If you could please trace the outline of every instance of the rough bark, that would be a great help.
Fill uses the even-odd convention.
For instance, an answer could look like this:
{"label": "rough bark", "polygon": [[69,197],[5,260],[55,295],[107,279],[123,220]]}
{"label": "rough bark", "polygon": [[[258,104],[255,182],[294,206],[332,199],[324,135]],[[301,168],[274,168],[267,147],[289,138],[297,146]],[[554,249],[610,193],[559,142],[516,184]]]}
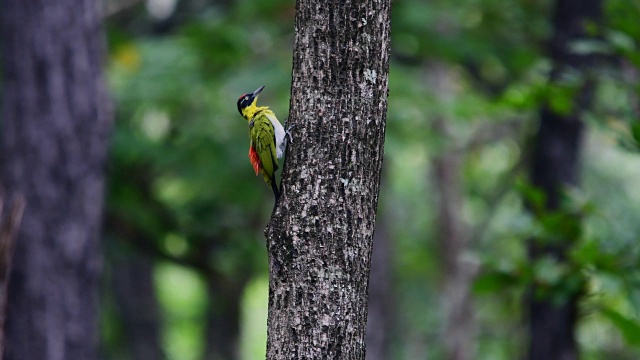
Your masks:
{"label": "rough bark", "polygon": [[[602,13],[602,0],[557,0],[555,5],[554,26],[554,34],[550,44],[550,53],[554,66],[551,78],[552,83],[557,80],[568,70],[581,72],[586,79],[574,98],[572,109],[567,113],[560,113],[547,106],[542,108],[540,114],[540,126],[535,139],[531,168],[531,181],[534,186],[543,190],[546,195],[546,209],[554,211],[559,210],[563,191],[566,186],[575,186],[579,184],[580,173],[579,158],[583,130],[582,113],[590,102],[592,89],[586,70],[594,61],[593,55],[571,52],[571,42],[588,37],[587,25],[599,23]],[[528,295],[530,343],[528,353],[529,360],[557,359],[562,360],[574,360],[579,358],[575,337],[575,327],[578,317],[578,302],[580,298],[580,291],[576,292],[560,305],[554,303],[552,299],[535,297],[535,284]],[[533,261],[545,256],[551,256],[561,261],[566,260],[566,254],[575,239],[568,238],[553,244],[541,245],[545,241],[533,240],[530,247],[530,256]]]}
{"label": "rough bark", "polygon": [[295,36],[290,114],[290,123],[296,125],[294,132],[295,142],[290,145],[283,173],[282,196],[265,231],[269,255],[270,277],[267,359],[364,359],[368,281],[374,224],[380,181],[387,105],[390,10],[390,0],[340,1],[318,2],[299,0],[296,6]]}
{"label": "rough bark", "polygon": [[160,341],[161,324],[159,307],[155,291],[153,276],[153,260],[147,256],[133,253],[128,253],[115,256],[111,260],[112,283],[114,294],[115,303],[123,329],[128,355],[131,360],[141,360],[154,359],[161,360],[165,358]]}
{"label": "rough bark", "polygon": [[24,194],[27,204],[16,246],[8,296],[8,316],[6,324],[6,359],[98,359],[98,291],[101,262],[99,238],[103,198],[103,177],[110,120],[101,71],[102,67],[103,39],[96,1],[89,0],[3,0],[1,12],[3,69],[3,101],[0,172],[6,195]]}

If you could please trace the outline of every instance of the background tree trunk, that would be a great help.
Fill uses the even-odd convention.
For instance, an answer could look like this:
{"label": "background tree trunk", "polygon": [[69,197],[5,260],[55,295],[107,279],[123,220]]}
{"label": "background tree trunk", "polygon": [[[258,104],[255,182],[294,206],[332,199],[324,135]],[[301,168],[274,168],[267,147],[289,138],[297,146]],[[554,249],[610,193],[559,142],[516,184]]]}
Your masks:
{"label": "background tree trunk", "polygon": [[17,243],[9,287],[8,303],[6,359],[98,359],[98,293],[101,258],[98,244],[103,203],[103,177],[110,118],[102,74],[103,39],[96,2],[91,0],[62,0],[54,1],[20,0],[4,0],[1,11],[3,72],[3,104],[0,161],[2,181],[7,197],[19,192],[25,195],[27,205]]}
{"label": "background tree trunk", "polygon": [[389,213],[384,205],[384,209],[379,209],[375,228],[369,285],[367,331],[366,329],[366,360],[387,360],[391,357],[390,349],[393,331],[395,307],[394,288],[392,284],[392,259],[393,249],[389,226]]}
{"label": "background tree trunk", "polygon": [[[582,113],[591,101],[592,85],[585,70],[593,60],[593,55],[571,52],[571,42],[588,37],[587,26],[599,23],[602,15],[602,0],[556,0],[554,19],[554,34],[550,44],[550,54],[554,64],[551,81],[558,81],[566,71],[580,71],[584,81],[575,96],[572,107],[568,113],[562,114],[548,106],[543,107],[540,113],[540,126],[535,139],[531,168],[531,181],[534,186],[543,190],[546,195],[546,209],[551,211],[560,210],[563,189],[567,186],[573,186],[579,183],[580,174],[579,157],[583,130]],[[579,290],[570,295],[567,301],[559,305],[551,299],[537,297],[535,284],[528,295],[529,311],[530,341],[528,356],[530,360],[556,359],[563,360],[579,359],[575,338],[575,327],[578,317]],[[574,239],[568,238],[561,243],[542,245],[540,241],[534,240],[530,247],[530,256],[533,261],[549,255],[559,261],[565,261],[567,252]]]}
{"label": "background tree trunk", "polygon": [[0,199],[0,359],[4,358],[5,337],[4,326],[6,320],[8,285],[9,274],[12,268],[12,263],[15,246],[15,242],[19,229],[25,206],[25,201],[23,195],[18,195],[11,201],[11,205],[6,207],[9,209],[5,211],[5,205],[1,196]]}
{"label": "background tree trunk", "polygon": [[364,359],[368,282],[373,233],[381,173],[387,102],[390,13],[390,0],[316,2],[299,0],[296,7],[295,37],[290,115],[290,123],[297,124],[294,133],[295,143],[291,144],[283,173],[282,190],[283,194],[265,231],[269,255],[270,277],[267,359],[295,359],[318,358]]}
{"label": "background tree trunk", "polygon": [[160,340],[161,323],[159,307],[153,278],[154,262],[149,256],[127,252],[111,256],[112,284],[115,302],[122,324],[128,355],[131,360],[165,359]]}
{"label": "background tree trunk", "polygon": [[244,274],[236,274],[237,278],[229,278],[223,274],[213,274],[208,281],[208,298],[209,300],[206,333],[206,347],[204,359],[217,360],[235,360],[239,358],[239,345],[242,297],[247,281],[248,276]]}
{"label": "background tree trunk", "polygon": [[[437,194],[437,237],[439,256],[442,260],[442,292],[441,299],[444,312],[444,332],[443,336],[446,358],[450,360],[468,360],[475,359],[475,323],[473,315],[471,287],[475,270],[469,261],[464,262],[464,255],[468,250],[470,234],[462,217],[463,200],[462,161],[462,153],[458,151],[447,120],[438,115],[433,121],[433,131],[440,137],[442,145],[433,159],[433,181]],[[444,103],[453,101],[457,81],[450,68],[439,62],[431,62],[427,68],[429,85],[439,102]]]}
{"label": "background tree trunk", "polygon": [[[464,255],[468,248],[469,235],[462,218],[461,167],[460,154],[456,154],[450,149],[443,149],[443,153],[433,160],[434,172],[434,184],[439,196],[438,203],[438,241],[443,261],[443,282],[442,305],[445,313],[444,336],[444,342],[447,360],[468,360],[475,359],[475,340],[474,321],[472,305],[471,286],[473,279],[473,265],[464,261]],[[439,128],[442,137],[447,137],[445,127],[444,120],[436,120],[435,128]]]}

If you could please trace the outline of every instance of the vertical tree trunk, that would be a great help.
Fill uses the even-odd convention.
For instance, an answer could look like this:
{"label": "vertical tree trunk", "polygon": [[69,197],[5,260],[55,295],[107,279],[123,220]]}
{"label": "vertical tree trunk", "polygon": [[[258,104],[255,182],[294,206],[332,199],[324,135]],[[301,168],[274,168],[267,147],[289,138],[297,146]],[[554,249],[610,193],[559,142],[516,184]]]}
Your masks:
{"label": "vertical tree trunk", "polygon": [[371,271],[369,283],[369,290],[368,313],[366,336],[366,360],[386,360],[390,358],[390,349],[394,312],[394,301],[392,281],[392,246],[388,227],[389,219],[383,215],[388,212],[383,211],[381,217],[379,216],[376,223],[371,263]]}
{"label": "vertical tree trunk", "polygon": [[[568,70],[579,71],[584,75],[586,80],[577,93],[570,112],[561,114],[546,105],[540,112],[540,125],[535,141],[531,169],[531,180],[533,185],[543,190],[546,195],[546,209],[551,210],[559,210],[563,187],[578,185],[580,175],[579,156],[581,149],[583,126],[581,118],[584,109],[590,103],[592,86],[585,71],[592,61],[593,55],[578,54],[570,50],[571,42],[588,37],[587,26],[599,23],[602,12],[602,0],[556,0],[554,19],[554,34],[550,44],[550,51],[554,66],[551,81],[556,81]],[[529,311],[530,343],[528,355],[529,360],[544,360],[548,359],[571,360],[579,359],[575,338],[575,326],[578,318],[577,309],[580,293],[573,293],[566,302],[558,305],[548,298],[536,298],[535,287],[529,292]],[[574,239],[564,239],[563,243],[543,246],[537,241],[532,242],[530,249],[530,256],[533,261],[545,256],[551,256],[564,262],[569,247]]]}
{"label": "vertical tree trunk", "polygon": [[238,278],[232,279],[228,279],[222,274],[215,274],[209,281],[208,287],[209,299],[207,324],[206,335],[206,349],[204,359],[217,360],[235,360],[239,358],[239,346],[241,313],[242,296],[247,280],[247,276],[243,274],[238,274]]}
{"label": "vertical tree trunk", "polygon": [[[464,262],[463,257],[468,247],[468,233],[461,217],[462,206],[461,181],[461,161],[460,156],[446,149],[433,161],[435,186],[439,197],[438,202],[438,240],[442,258],[444,263],[443,272],[444,291],[442,295],[443,305],[445,312],[445,326],[444,339],[446,358],[452,360],[468,360],[475,359],[474,338],[474,323],[472,307],[471,285],[473,278],[473,272],[470,264]],[[442,136],[447,137],[443,120],[437,120],[435,128],[439,128]]]}
{"label": "vertical tree trunk", "polygon": [[98,2],[90,0],[3,0],[1,9],[2,53],[4,62],[0,173],[6,194],[23,193],[27,204],[16,249],[10,281],[8,306],[6,359],[98,359],[97,296],[101,263],[99,239],[103,199],[103,175],[110,121],[101,71],[103,40],[97,8]]}
{"label": "vertical tree trunk", "polygon": [[[472,264],[464,261],[464,254],[468,250],[469,234],[462,218],[463,197],[462,188],[462,154],[457,153],[451,144],[454,139],[451,135],[450,127],[446,119],[439,117],[433,120],[433,129],[442,140],[438,155],[433,160],[433,182],[438,196],[437,207],[437,238],[443,273],[442,281],[443,289],[441,299],[444,312],[444,345],[446,358],[452,360],[468,360],[475,359],[475,334],[471,290],[474,270]],[[432,62],[428,65],[429,83],[430,88],[440,102],[447,103],[455,100],[456,80],[451,71],[444,63]]]}
{"label": "vertical tree trunk", "polygon": [[282,196],[265,231],[269,254],[270,278],[267,359],[302,359],[317,358],[364,359],[368,277],[382,162],[387,102],[390,13],[390,0],[345,1],[339,0],[320,2],[297,0],[290,117],[290,123],[295,124],[295,141],[290,147],[283,173]]}
{"label": "vertical tree trunk", "polygon": [[18,233],[25,206],[24,196],[20,195],[15,197],[12,201],[6,216],[5,215],[3,198],[0,195],[0,359],[4,359],[5,335],[4,328],[7,312],[7,300],[9,274],[12,268],[13,255],[15,246],[15,239]]}
{"label": "vertical tree trunk", "polygon": [[160,333],[161,327],[160,314],[153,277],[153,260],[146,255],[126,253],[114,256],[111,262],[114,297],[119,316],[121,320],[128,353],[131,360],[145,360],[149,359],[160,360],[165,358],[160,341]]}

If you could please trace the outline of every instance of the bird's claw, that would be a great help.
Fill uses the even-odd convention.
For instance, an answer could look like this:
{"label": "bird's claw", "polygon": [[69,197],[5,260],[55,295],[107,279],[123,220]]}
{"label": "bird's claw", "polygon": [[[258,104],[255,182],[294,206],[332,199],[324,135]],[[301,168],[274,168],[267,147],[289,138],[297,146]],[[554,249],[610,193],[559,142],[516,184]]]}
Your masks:
{"label": "bird's claw", "polygon": [[291,134],[290,130],[294,128],[297,125],[293,124],[295,125],[292,125],[285,130],[285,138],[287,137],[289,138],[289,142],[293,144],[294,143],[293,138]]}

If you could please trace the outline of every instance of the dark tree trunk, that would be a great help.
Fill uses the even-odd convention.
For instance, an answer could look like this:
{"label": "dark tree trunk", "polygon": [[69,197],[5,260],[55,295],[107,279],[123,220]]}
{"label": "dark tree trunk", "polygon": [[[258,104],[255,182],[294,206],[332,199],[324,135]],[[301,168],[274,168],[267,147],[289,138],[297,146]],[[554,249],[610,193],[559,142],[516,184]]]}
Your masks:
{"label": "dark tree trunk", "polygon": [[128,354],[131,360],[140,360],[155,359],[160,360],[165,358],[160,342],[160,335],[161,325],[159,308],[153,278],[153,260],[147,256],[133,253],[115,255],[111,261],[111,268],[115,304],[121,321]]}
{"label": "dark tree trunk", "polygon": [[0,197],[0,359],[3,358],[5,343],[5,335],[4,328],[7,312],[8,279],[12,268],[13,255],[15,247],[15,239],[18,233],[25,206],[25,201],[23,196],[20,195],[15,197],[12,201],[6,216],[4,211],[5,207],[2,197]]}
{"label": "dark tree trunk", "polygon": [[99,238],[103,199],[103,177],[110,118],[102,74],[103,39],[96,1],[91,0],[3,0],[1,12],[3,71],[3,101],[0,173],[6,195],[24,193],[27,205],[17,243],[10,281],[6,330],[6,359],[98,359],[98,292],[101,263]]}
{"label": "dark tree trunk", "polygon": [[[546,195],[546,210],[559,211],[563,188],[579,184],[580,173],[579,158],[583,130],[582,113],[590,103],[592,88],[586,70],[594,60],[592,55],[578,54],[570,50],[571,42],[588,37],[587,28],[590,24],[599,24],[602,12],[602,0],[557,0],[554,18],[554,34],[550,44],[550,52],[554,67],[550,81],[555,82],[568,70],[581,72],[585,80],[574,98],[572,107],[568,113],[559,113],[546,105],[540,112],[540,125],[535,141],[531,169],[531,180],[533,185],[543,190]],[[551,299],[537,297],[535,285],[528,294],[529,310],[530,342],[528,356],[529,360],[544,360],[548,359],[571,360],[579,359],[575,338],[575,327],[578,317],[578,303],[580,296],[580,291],[573,292],[563,304],[557,304]],[[566,238],[560,243],[550,244],[546,241],[534,240],[530,247],[530,257],[534,261],[545,256],[550,256],[564,262],[566,254],[572,242],[577,239]]]}
{"label": "dark tree trunk", "polygon": [[393,251],[388,226],[390,218],[384,217],[385,211],[381,211],[376,223],[371,263],[371,270],[369,284],[368,314],[366,336],[366,360],[386,360],[390,358],[390,350],[394,313],[394,302],[392,280],[392,255]]}
{"label": "dark tree trunk", "polygon": [[206,335],[206,346],[205,359],[216,360],[235,360],[239,358],[239,344],[242,296],[246,283],[246,276],[242,275],[234,279],[227,279],[221,274],[216,274],[210,279],[208,287],[209,299],[207,324]]}
{"label": "dark tree trunk", "polygon": [[374,225],[380,181],[387,105],[390,14],[390,0],[312,2],[307,0],[298,0],[296,8],[295,37],[290,115],[290,123],[297,125],[294,130],[295,143],[291,144],[283,173],[282,196],[265,231],[269,255],[270,277],[267,359],[364,359],[368,282]]}

